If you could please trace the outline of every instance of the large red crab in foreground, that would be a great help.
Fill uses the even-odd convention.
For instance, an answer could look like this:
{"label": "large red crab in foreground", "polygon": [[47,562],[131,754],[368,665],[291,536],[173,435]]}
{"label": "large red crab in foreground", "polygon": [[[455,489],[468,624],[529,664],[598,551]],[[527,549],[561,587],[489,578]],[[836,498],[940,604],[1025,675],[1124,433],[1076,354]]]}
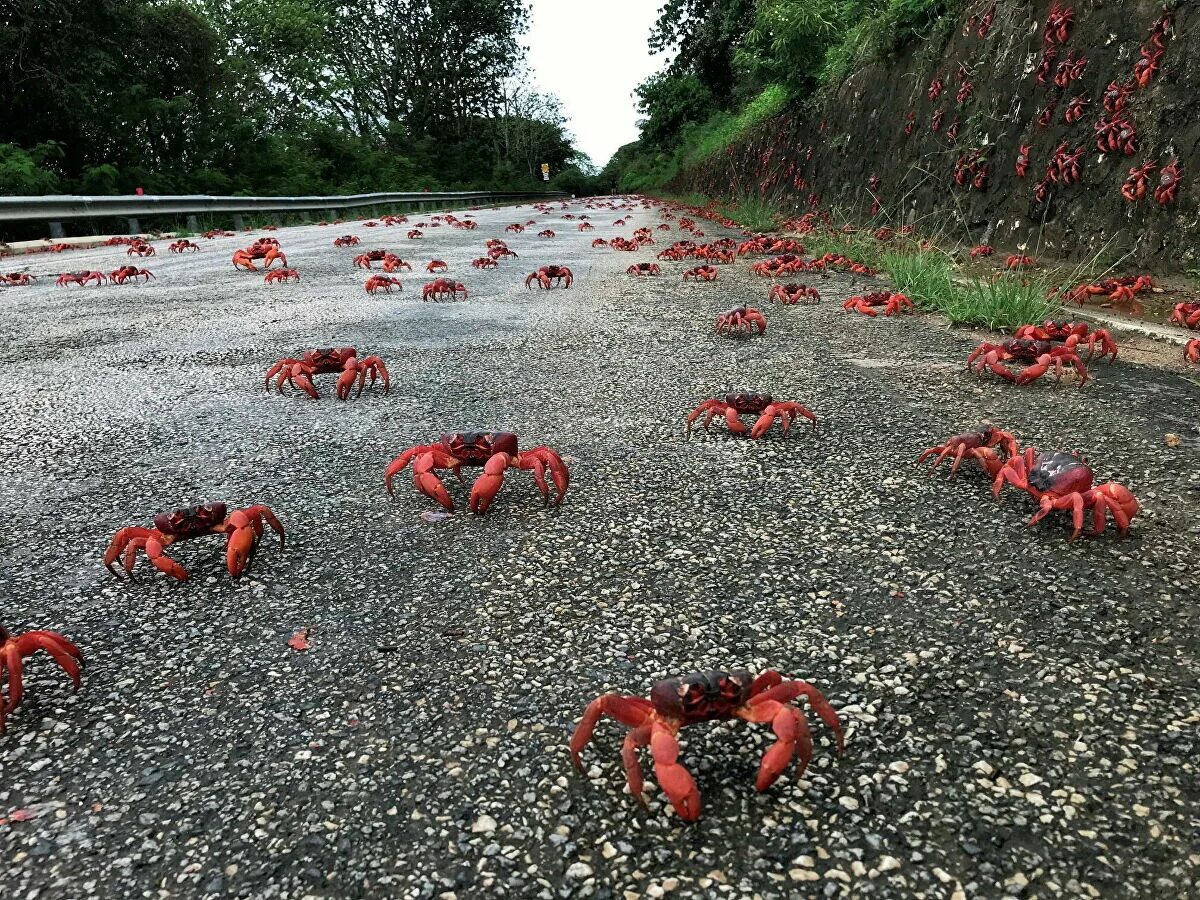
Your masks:
{"label": "large red crab in foreground", "polygon": [[243,573],[251,560],[264,530],[263,523],[267,524],[279,535],[282,548],[285,536],[283,526],[268,507],[261,505],[229,511],[226,502],[215,502],[156,515],[153,528],[126,527],[117,531],[104,555],[104,564],[115,575],[120,575],[114,564],[124,555],[123,566],[126,573],[132,575],[138,550],[143,550],[147,558],[156,568],[181,581],[187,579],[188,573],[181,565],[165,555],[164,550],[175,543],[209,534],[226,534],[226,565],[231,576],[238,577]]}
{"label": "large red crab in foreground", "polygon": [[1070,540],[1075,540],[1082,533],[1087,509],[1092,511],[1092,527],[1089,534],[1097,535],[1104,531],[1110,513],[1122,536],[1127,533],[1132,519],[1139,509],[1139,503],[1129,490],[1115,481],[1093,486],[1094,472],[1078,454],[1059,451],[1039,451],[1030,448],[1008,461],[996,476],[992,490],[998,499],[1005,483],[1010,483],[1027,492],[1039,502],[1040,508],[1027,524],[1032,526],[1056,510],[1072,510],[1074,529]]}
{"label": "large red crab in foreground", "polygon": [[[385,471],[385,484],[389,494],[394,494],[392,478],[413,461],[414,485],[420,493],[434,500],[447,510],[454,510],[453,501],[436,471],[440,469],[450,470],[462,483],[461,468],[483,466],[483,473],[471,487],[468,509],[477,514],[484,514],[502,486],[504,473],[509,467],[532,471],[534,479],[547,506],[561,504],[569,485],[569,470],[557,452],[545,445],[518,453],[518,439],[515,433],[478,431],[442,435],[438,443],[411,447],[394,459]],[[546,477],[548,471],[558,493],[552,500]]]}
{"label": "large red crab in foreground", "polygon": [[804,712],[790,703],[803,696],[836,737],[838,755],[844,751],[844,734],[836,712],[819,690],[803,680],[788,680],[772,669],[754,677],[746,670],[721,671],[717,670],[669,678],[652,685],[649,698],[614,693],[606,694],[589,703],[569,743],[575,768],[584,773],[580,755],[602,717],[608,715],[631,729],[623,742],[622,755],[630,793],[642,803],[643,775],[636,753],[640,747],[650,746],[657,781],[681,819],[689,822],[697,820],[701,811],[700,794],[690,773],[678,761],[680,749],[676,736],[683,727],[703,722],[737,718],[750,722],[770,724],[777,739],[762,757],[755,787],[760,792],[768,790],[798,754],[802,774],[814,754],[812,738]]}
{"label": "large red crab in foreground", "polygon": [[[748,434],[754,440],[764,436],[776,420],[782,421],[784,435],[788,433],[794,419],[804,417],[810,420],[815,431],[817,427],[816,415],[799,403],[786,401],[776,401],[769,394],[731,391],[721,397],[703,402],[687,416],[686,437],[690,439],[693,423],[707,412],[702,426],[707,430],[714,418],[724,418],[729,431],[734,434]],[[739,413],[757,415],[758,419],[749,430],[739,417]]]}
{"label": "large red crab in foreground", "polygon": [[264,269],[270,269],[271,265],[277,258],[285,268],[288,264],[287,259],[275,240],[270,238],[264,238],[257,241],[249,247],[235,251],[232,257],[232,262],[235,268],[247,271],[259,271],[254,264],[254,260],[263,259]]}
{"label": "large red crab in foreground", "polygon": [[269,389],[270,381],[275,377],[277,388],[281,394],[285,383],[298,387],[315,400],[320,398],[312,380],[315,375],[336,372],[341,373],[336,386],[336,395],[339,400],[347,400],[356,381],[358,385],[356,396],[360,395],[369,375],[372,387],[378,379],[382,379],[384,394],[390,391],[390,376],[382,359],[374,354],[359,360],[355,347],[317,349],[306,351],[299,359],[285,358],[275,363],[265,374],[264,387]]}
{"label": "large red crab in foreground", "polygon": [[[1073,367],[1079,376],[1079,388],[1087,381],[1088,375],[1086,367],[1073,348],[1030,338],[1015,338],[999,344],[983,342],[968,356],[967,369],[974,369],[980,377],[988,371],[1018,385],[1026,385],[1043,376],[1053,367],[1056,380],[1061,380],[1065,364]],[[1012,372],[1005,364],[1012,361],[1028,362],[1028,366],[1018,373]]]}
{"label": "large red crab in foreground", "polygon": [[1007,461],[1019,454],[1019,446],[1015,437],[1010,433],[994,426],[985,424],[966,432],[955,435],[946,440],[943,445],[931,447],[924,451],[917,460],[919,464],[931,457],[936,457],[930,467],[930,471],[937,468],[947,457],[954,456],[948,476],[952,478],[958,470],[964,459],[971,459],[978,463],[990,477],[994,478]]}
{"label": "large red crab in foreground", "polygon": [[[23,698],[23,677],[24,659],[32,656],[39,650],[45,651],[71,679],[75,690],[79,689],[81,683],[80,672],[83,656],[77,646],[59,633],[45,630],[37,630],[15,635],[0,625],[0,735],[5,733],[7,717],[19,706]],[[5,691],[5,681],[9,686]]]}

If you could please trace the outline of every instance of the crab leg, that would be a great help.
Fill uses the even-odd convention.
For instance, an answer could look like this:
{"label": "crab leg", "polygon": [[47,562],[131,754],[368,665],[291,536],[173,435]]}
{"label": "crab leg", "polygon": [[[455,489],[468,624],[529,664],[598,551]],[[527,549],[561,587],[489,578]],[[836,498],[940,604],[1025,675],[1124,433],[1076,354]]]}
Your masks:
{"label": "crab leg", "polygon": [[760,792],[767,790],[786,769],[798,752],[799,758],[799,775],[804,773],[813,755],[813,743],[806,719],[800,709],[778,701],[769,701],[752,707],[746,706],[737,712],[738,717],[750,722],[770,723],[777,740],[763,755],[756,781],[756,789]]}
{"label": "crab leg", "polygon": [[[144,539],[153,533],[151,529],[140,527],[128,527],[117,530],[104,555],[104,563],[111,573],[119,577],[119,572],[113,567],[113,563],[120,557],[122,552],[134,541],[140,538]],[[125,563],[126,572],[132,571],[132,560],[127,556]]]}
{"label": "crab leg", "polygon": [[580,756],[581,751],[591,739],[595,728],[601,718],[607,715],[632,728],[641,728],[649,723],[653,715],[653,707],[649,700],[635,696],[616,694],[605,694],[589,703],[570,740],[569,745],[573,763],[579,772],[585,772]]}
{"label": "crab leg", "polygon": [[642,806],[646,805],[643,790],[644,783],[642,770],[638,758],[638,748],[649,745],[652,729],[649,722],[634,729],[627,734],[622,746],[622,758],[626,773],[627,781],[630,792]]}
{"label": "crab leg", "polygon": [[657,720],[652,723],[650,744],[657,780],[681,819],[688,822],[697,820],[701,811],[699,792],[691,775],[677,760],[680,750],[674,731],[670,725]]}
{"label": "crab leg", "polygon": [[[484,467],[483,474],[477,478],[471,489],[468,507],[473,513],[480,514],[485,513],[502,486],[504,473],[514,461],[507,453],[499,452],[489,458]],[[548,490],[543,477],[541,482],[548,497]],[[414,469],[421,464],[419,460]]]}
{"label": "crab leg", "polygon": [[298,386],[313,399],[319,399],[319,395],[314,386],[311,380],[310,373],[302,363],[297,363],[288,370],[287,380],[291,382],[294,386]]}
{"label": "crab leg", "polygon": [[713,417],[715,416],[722,405],[721,401],[715,400],[709,400],[702,403],[691,412],[687,418],[686,439],[690,439],[693,423],[702,415],[708,411],[708,415],[703,426],[707,429]]}
{"label": "crab leg", "polygon": [[727,406],[724,412],[724,417],[726,421],[729,432],[733,434],[744,434],[749,430],[741,420],[735,408],[731,406]]}
{"label": "crab leg", "polygon": [[821,692],[807,682],[798,679],[783,682],[761,693],[751,697],[745,705],[751,708],[774,701],[789,703],[801,696],[805,697],[814,711],[818,714],[824,723],[835,733],[839,756],[844,752],[844,737],[842,727],[836,712]]}
{"label": "crab leg", "polygon": [[[152,535],[146,538],[145,547],[145,555],[152,564],[161,571],[181,581],[187,580],[189,574],[182,566],[164,554],[164,545],[158,535]],[[233,572],[231,564],[230,570],[232,574],[238,574]]]}
{"label": "crab leg", "polygon": [[535,478],[546,502],[550,505],[560,505],[569,487],[569,471],[557,453],[548,447],[539,446],[518,455],[514,461],[516,466],[523,470],[530,468],[531,461],[549,470],[557,491],[557,496],[550,500],[547,486],[543,477],[538,477],[539,469],[534,469]]}

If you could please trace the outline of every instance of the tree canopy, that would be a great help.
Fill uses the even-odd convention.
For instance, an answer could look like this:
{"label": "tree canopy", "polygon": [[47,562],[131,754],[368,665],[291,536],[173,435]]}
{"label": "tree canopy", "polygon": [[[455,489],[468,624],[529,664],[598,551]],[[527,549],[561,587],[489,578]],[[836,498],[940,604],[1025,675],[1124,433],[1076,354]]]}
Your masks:
{"label": "tree canopy", "polygon": [[523,51],[519,42],[528,16],[521,0],[12,0],[0,10],[0,193],[80,192],[186,192],[291,194],[378,190],[528,187],[540,181],[541,162],[573,178],[581,170],[558,101],[525,88]]}

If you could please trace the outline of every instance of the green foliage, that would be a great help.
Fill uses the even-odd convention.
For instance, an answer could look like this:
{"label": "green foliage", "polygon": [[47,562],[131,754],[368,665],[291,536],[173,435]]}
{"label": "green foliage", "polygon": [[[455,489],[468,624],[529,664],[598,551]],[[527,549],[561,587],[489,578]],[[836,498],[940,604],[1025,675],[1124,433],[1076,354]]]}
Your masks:
{"label": "green foliage", "polygon": [[638,110],[644,117],[640,124],[642,141],[651,146],[665,148],[671,146],[687,126],[705,122],[712,113],[713,96],[697,76],[692,74],[674,75],[664,72],[651,76],[634,90],[638,97]]}
{"label": "green foliage", "polygon": [[522,0],[244,0],[11,0],[0,4],[0,107],[6,144],[0,146],[0,193],[41,193],[60,190],[96,194],[129,193],[139,186],[150,193],[233,193],[282,194],[498,187],[527,190],[542,184],[538,167],[543,161],[561,173],[575,154],[557,101],[521,86],[522,50],[518,42],[528,14]]}
{"label": "green foliage", "polygon": [[57,175],[46,167],[46,161],[62,154],[55,143],[44,143],[34,146],[29,152],[11,144],[0,144],[0,194],[40,194],[57,192],[59,183]]}
{"label": "green foliage", "polygon": [[883,255],[882,265],[891,277],[896,289],[910,298],[917,307],[942,313],[954,323],[981,326],[992,329],[1007,330],[1028,322],[1039,322],[1054,316],[1055,304],[1047,299],[1048,284],[1045,279],[1026,276],[998,275],[987,279],[977,278],[959,282],[954,277],[955,268],[951,259],[944,254],[931,252],[890,252]]}

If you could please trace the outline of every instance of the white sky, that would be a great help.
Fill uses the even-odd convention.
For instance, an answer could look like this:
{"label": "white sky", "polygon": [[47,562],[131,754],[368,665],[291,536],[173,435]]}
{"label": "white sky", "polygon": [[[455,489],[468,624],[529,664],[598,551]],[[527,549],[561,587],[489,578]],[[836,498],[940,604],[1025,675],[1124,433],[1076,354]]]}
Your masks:
{"label": "white sky", "polygon": [[529,48],[529,60],[538,89],[555,94],[562,100],[569,127],[577,139],[576,146],[602,168],[618,147],[637,139],[634,87],[666,62],[662,55],[651,56],[646,43],[661,0],[528,0],[531,13],[530,30],[524,38]]}

